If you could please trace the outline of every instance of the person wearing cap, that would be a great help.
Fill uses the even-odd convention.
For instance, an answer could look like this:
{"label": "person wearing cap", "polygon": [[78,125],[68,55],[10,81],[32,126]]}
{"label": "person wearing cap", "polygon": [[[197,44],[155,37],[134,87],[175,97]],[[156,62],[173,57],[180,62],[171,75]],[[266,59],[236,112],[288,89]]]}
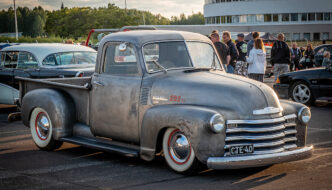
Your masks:
{"label": "person wearing cap", "polygon": [[224,43],[220,41],[220,37],[218,33],[211,33],[210,36],[212,42],[213,42],[216,49],[218,53],[220,58],[221,58],[222,63],[226,71],[229,64],[230,56],[230,52],[228,46]]}
{"label": "person wearing cap", "polygon": [[235,74],[240,75],[247,77],[248,75],[247,70],[248,72],[248,68],[246,60],[247,50],[247,44],[244,40],[244,34],[242,33],[240,33],[236,36],[238,37],[237,40],[236,47],[239,53],[239,55],[237,59],[234,71]]}

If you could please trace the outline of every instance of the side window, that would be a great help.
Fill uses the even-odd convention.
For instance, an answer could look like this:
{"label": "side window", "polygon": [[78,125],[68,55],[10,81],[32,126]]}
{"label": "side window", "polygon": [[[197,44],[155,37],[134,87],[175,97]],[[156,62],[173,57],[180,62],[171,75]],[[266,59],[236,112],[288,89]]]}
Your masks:
{"label": "side window", "polygon": [[103,73],[111,74],[116,75],[138,75],[137,58],[136,53],[134,48],[135,47],[130,44],[126,43],[110,43],[107,47],[104,53],[104,64],[102,70]]}
{"label": "side window", "polygon": [[323,53],[328,49],[325,47],[323,47],[319,49],[316,54],[319,55],[323,55]]}
{"label": "side window", "polygon": [[72,52],[67,52],[59,54],[59,60],[60,58],[61,65],[66,65],[75,64],[74,53]]}
{"label": "side window", "polygon": [[5,56],[4,60],[5,58],[5,62],[4,67],[7,68],[16,68],[17,66],[18,57],[19,53],[17,52],[6,52]]}
{"label": "side window", "polygon": [[29,69],[38,68],[38,63],[34,56],[31,53],[27,52],[20,52],[19,55],[18,60],[18,64],[17,68],[22,69]]}
{"label": "side window", "polygon": [[0,52],[0,68],[4,67],[5,57],[5,52]]}
{"label": "side window", "polygon": [[54,66],[59,64],[61,63],[57,63],[56,54],[52,54],[48,56],[44,59],[42,64],[48,66]]}

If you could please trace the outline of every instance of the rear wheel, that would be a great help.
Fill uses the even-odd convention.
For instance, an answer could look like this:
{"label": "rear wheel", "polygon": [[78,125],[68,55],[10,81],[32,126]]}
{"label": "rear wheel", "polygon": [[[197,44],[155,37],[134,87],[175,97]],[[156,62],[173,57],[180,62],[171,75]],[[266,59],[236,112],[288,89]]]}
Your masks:
{"label": "rear wheel", "polygon": [[194,151],[190,143],[188,138],[178,129],[174,128],[170,128],[166,130],[166,131],[163,138],[163,150],[166,162],[170,168],[178,173],[189,175],[194,173],[199,169],[200,163],[196,158]]}
{"label": "rear wheel", "polygon": [[314,98],[311,90],[307,83],[306,83],[302,81],[295,82],[292,86],[290,93],[291,98],[295,101],[303,104],[310,105],[314,102]]}
{"label": "rear wheel", "polygon": [[52,123],[48,114],[44,109],[37,107],[32,112],[30,118],[30,128],[33,140],[37,147],[43,150],[53,150],[58,148],[63,144],[61,143],[63,142],[54,140],[52,134]]}

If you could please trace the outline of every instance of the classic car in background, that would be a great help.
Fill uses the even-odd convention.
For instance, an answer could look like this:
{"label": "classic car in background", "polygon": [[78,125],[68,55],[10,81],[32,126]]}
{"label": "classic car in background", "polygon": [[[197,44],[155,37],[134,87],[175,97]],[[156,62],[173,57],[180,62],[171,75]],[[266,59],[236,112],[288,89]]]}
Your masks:
{"label": "classic car in background", "polygon": [[17,76],[31,78],[56,78],[77,77],[90,76],[94,71],[97,52],[91,48],[83,46],[64,44],[22,44],[20,45],[15,45],[4,48],[0,52],[0,98],[0,104],[14,104],[16,99],[18,98],[18,81],[14,78]]}
{"label": "classic car in background", "polygon": [[327,67],[321,67],[293,72],[286,73],[280,76],[279,77],[276,84],[274,86],[275,91],[276,91],[280,98],[289,99],[289,96],[293,100],[297,102],[309,105],[313,104],[317,100],[322,100],[332,102],[332,66],[330,65]]}
{"label": "classic car in background", "polygon": [[[323,57],[324,59],[323,55],[325,51],[327,51],[331,53],[332,55],[332,44],[323,44],[325,45],[321,45],[314,48],[314,54],[315,52],[314,61],[316,67],[320,67],[322,65]],[[305,65],[305,58],[303,57],[300,61],[300,65]]]}
{"label": "classic car in background", "polygon": [[23,123],[30,128],[35,145],[43,150],[53,150],[59,148],[63,141],[133,157],[139,157],[149,162],[158,155],[162,155],[171,169],[180,173],[189,174],[195,172],[201,164],[213,169],[229,169],[262,166],[308,158],[312,155],[313,147],[306,145],[306,132],[311,116],[310,109],[302,104],[279,99],[273,90],[263,83],[243,77],[225,73],[211,41],[206,37],[195,33],[158,30],[154,31],[135,31],[114,33],[104,37],[99,46],[97,62],[95,72],[91,77],[60,79],[37,79],[19,78],[20,86]]}

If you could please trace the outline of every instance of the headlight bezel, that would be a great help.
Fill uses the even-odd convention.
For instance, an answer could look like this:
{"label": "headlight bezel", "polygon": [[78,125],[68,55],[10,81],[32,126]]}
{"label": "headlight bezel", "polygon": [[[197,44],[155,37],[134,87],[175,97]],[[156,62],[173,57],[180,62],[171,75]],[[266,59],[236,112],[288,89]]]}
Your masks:
{"label": "headlight bezel", "polygon": [[209,127],[212,132],[216,134],[220,133],[225,129],[226,125],[226,121],[223,115],[222,115],[218,113],[216,114],[214,114],[210,119],[209,123]]}
{"label": "headlight bezel", "polygon": [[[298,112],[298,120],[302,122],[304,124],[308,124],[310,122],[311,118],[311,112],[309,108],[307,107],[302,107]],[[307,115],[303,115],[305,114],[309,114],[309,116]],[[304,118],[305,117],[307,118]]]}

